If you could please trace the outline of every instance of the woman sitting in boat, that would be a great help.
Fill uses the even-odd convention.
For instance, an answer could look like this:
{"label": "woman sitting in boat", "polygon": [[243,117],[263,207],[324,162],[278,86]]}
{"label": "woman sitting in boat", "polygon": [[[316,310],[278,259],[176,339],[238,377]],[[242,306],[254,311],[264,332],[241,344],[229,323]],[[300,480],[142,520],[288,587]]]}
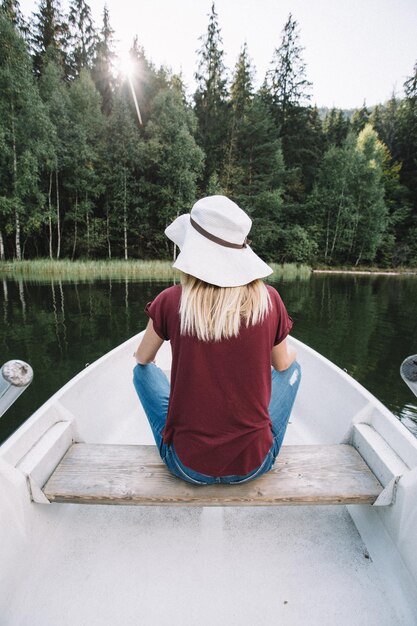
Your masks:
{"label": "woman sitting in boat", "polygon": [[[175,476],[193,484],[242,483],[258,477],[271,469],[280,450],[302,374],[294,350],[287,345],[286,338],[293,324],[277,291],[260,280],[274,271],[250,249],[247,237],[252,223],[248,215],[236,204],[222,195],[202,198],[193,207],[190,214],[181,215],[165,229],[165,234],[179,247],[180,252],[173,266],[181,271],[181,284],[170,287],[161,292],[145,309],[150,319],[141,342],[135,354],[134,385],[148,418],[162,459]],[[171,383],[154,361],[159,348],[167,340],[171,341],[172,353]]]}

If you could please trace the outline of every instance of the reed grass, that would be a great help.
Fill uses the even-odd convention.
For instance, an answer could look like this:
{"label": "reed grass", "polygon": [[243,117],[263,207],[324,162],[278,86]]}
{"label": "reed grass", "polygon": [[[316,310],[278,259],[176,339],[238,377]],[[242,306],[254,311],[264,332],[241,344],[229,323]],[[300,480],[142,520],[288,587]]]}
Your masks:
{"label": "reed grass", "polygon": [[292,280],[299,279],[306,280],[310,278],[312,272],[311,267],[302,264],[290,263],[279,264],[275,263],[269,263],[274,272],[267,280],[269,281],[280,280]]}
{"label": "reed grass", "polygon": [[140,280],[170,280],[179,273],[171,267],[171,261],[115,260],[79,260],[73,261],[65,259],[61,260],[37,259],[35,260],[0,262],[0,276],[11,278],[21,278],[29,280],[51,280],[55,279],[64,280],[91,281],[110,278]]}
{"label": "reed grass", "polygon": [[[36,281],[60,280],[79,281],[91,281],[110,278],[152,281],[169,281],[180,276],[178,271],[172,268],[172,262],[155,260],[79,260],[73,261],[65,259],[61,260],[37,259],[36,260],[10,261],[0,262],[0,277],[31,280]],[[278,279],[291,280],[297,278],[308,278],[312,272],[308,266],[292,264],[270,264],[275,273],[270,277],[271,281]]]}

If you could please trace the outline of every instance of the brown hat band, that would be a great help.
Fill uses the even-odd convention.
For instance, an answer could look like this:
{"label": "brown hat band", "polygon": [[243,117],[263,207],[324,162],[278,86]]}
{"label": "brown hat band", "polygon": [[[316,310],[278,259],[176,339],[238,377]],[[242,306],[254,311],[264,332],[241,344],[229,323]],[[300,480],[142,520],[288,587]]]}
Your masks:
{"label": "brown hat band", "polygon": [[201,227],[198,223],[194,221],[190,215],[190,222],[196,231],[206,238],[216,243],[225,247],[237,249],[242,249],[247,247],[252,241],[246,238],[243,244],[237,244],[226,241],[210,233]]}

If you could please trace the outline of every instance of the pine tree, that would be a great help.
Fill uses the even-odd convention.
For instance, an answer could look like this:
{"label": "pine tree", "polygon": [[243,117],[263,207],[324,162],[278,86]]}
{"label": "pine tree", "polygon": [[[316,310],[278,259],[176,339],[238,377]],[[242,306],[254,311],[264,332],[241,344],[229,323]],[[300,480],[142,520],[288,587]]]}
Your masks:
{"label": "pine tree", "polygon": [[198,85],[194,95],[195,109],[198,124],[197,131],[197,139],[206,156],[205,169],[203,180],[203,188],[207,185],[208,181],[215,171],[219,176],[224,167],[228,121],[227,93],[225,71],[223,57],[222,40],[218,23],[218,18],[213,1],[209,18],[207,34],[201,38],[202,46],[199,52],[199,63],[198,70],[195,75]]}
{"label": "pine tree", "polygon": [[350,122],[341,109],[332,108],[326,115],[323,122],[323,130],[327,149],[332,145],[340,148],[346,138],[350,128]]}
{"label": "pine tree", "polygon": [[237,162],[239,158],[239,150],[238,146],[240,137],[241,128],[248,110],[252,101],[254,92],[253,85],[253,78],[254,72],[249,57],[246,43],[245,43],[240,54],[235,68],[235,72],[230,91],[230,110],[229,125],[225,163],[222,176],[223,184],[226,194],[232,194],[243,175],[243,173]]}
{"label": "pine tree", "polygon": [[72,52],[71,55],[74,75],[78,75],[82,68],[91,68],[95,57],[97,38],[94,26],[90,7],[85,0],[71,0],[70,4],[69,21],[71,33]]}
{"label": "pine tree", "polygon": [[105,115],[109,115],[112,108],[112,102],[115,83],[113,69],[115,57],[113,36],[114,32],[110,24],[109,11],[105,5],[103,13],[103,24],[96,48],[96,56],[94,60],[93,71],[93,76],[96,86],[102,97],[102,110]]}
{"label": "pine tree", "polygon": [[358,134],[364,129],[370,118],[370,112],[367,107],[365,100],[361,108],[354,111],[351,120],[351,126],[354,133]]}
{"label": "pine tree", "polygon": [[300,46],[298,25],[290,13],[283,30],[281,45],[276,49],[271,63],[272,67],[267,74],[266,83],[278,124],[283,127],[287,125],[293,109],[305,106],[311,98],[309,91],[312,84],[306,79],[306,67],[302,57],[304,48]]}
{"label": "pine tree", "polygon": [[45,54],[49,49],[49,53],[53,55],[54,59],[65,68],[67,74],[68,70],[67,52],[69,40],[69,28],[63,16],[61,9],[59,0],[40,0],[37,13],[33,14],[32,21],[32,35],[31,40],[34,68],[36,75],[40,76],[42,72]]}
{"label": "pine tree", "polygon": [[[300,44],[300,35],[297,23],[290,14],[283,30],[281,45],[276,49],[271,63],[272,67],[267,73],[262,90],[263,98],[269,103],[280,137],[286,166],[289,170],[290,175],[287,191],[288,198],[297,199],[302,197],[311,184],[311,174],[306,178],[306,163],[303,148],[308,134],[314,133],[315,123],[312,125],[313,118],[307,105],[311,97],[310,92],[311,83],[306,79],[306,67],[302,57],[303,48]],[[308,140],[310,144],[314,141],[314,137]]]}

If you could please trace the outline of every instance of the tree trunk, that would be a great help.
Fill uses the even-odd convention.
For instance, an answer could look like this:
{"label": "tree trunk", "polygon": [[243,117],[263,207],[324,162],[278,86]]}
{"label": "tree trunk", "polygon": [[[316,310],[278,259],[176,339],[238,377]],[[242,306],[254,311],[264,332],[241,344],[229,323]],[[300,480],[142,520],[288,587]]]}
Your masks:
{"label": "tree trunk", "polygon": [[88,197],[86,193],[86,217],[87,237],[87,258],[90,258],[90,223],[89,214],[88,201]]}
{"label": "tree trunk", "polygon": [[77,242],[77,230],[78,210],[78,192],[76,192],[75,208],[74,225],[74,236],[73,245],[72,256],[72,260],[74,260]]}
{"label": "tree trunk", "polygon": [[48,205],[49,213],[48,217],[49,231],[49,256],[51,260],[53,259],[52,242],[52,203],[51,199],[52,189],[52,180],[53,174],[51,170],[49,178],[48,201]]}
{"label": "tree trunk", "polygon": [[325,262],[327,262],[328,252],[329,247],[330,229],[330,208],[327,213],[327,220],[326,235],[325,254],[325,258],[324,256]]}
{"label": "tree trunk", "polygon": [[[12,114],[12,137],[13,159],[13,184],[15,203],[17,199],[17,162],[16,139],[15,134],[14,111],[14,106],[12,102],[11,106]],[[21,252],[20,229],[20,219],[19,212],[17,206],[15,206],[15,233],[16,255],[17,260],[21,260],[22,257]]]}
{"label": "tree trunk", "polygon": [[124,220],[124,256],[125,260],[128,260],[127,234],[127,180],[126,169],[125,167],[123,176],[124,192],[123,212]]}
{"label": "tree trunk", "polygon": [[110,237],[109,218],[109,213],[108,204],[106,207],[106,232],[108,247],[108,255],[109,261],[112,257],[111,244]]}
{"label": "tree trunk", "polygon": [[58,163],[56,160],[55,180],[56,186],[56,199],[57,221],[57,247],[56,258],[58,259],[60,258],[61,240],[61,232],[60,209],[60,203],[59,186]]}
{"label": "tree trunk", "polygon": [[332,259],[334,251],[337,241],[339,228],[339,224],[342,208],[342,204],[344,200],[345,191],[346,183],[346,176],[343,181],[341,193],[339,201],[339,205],[337,214],[334,234],[330,254],[330,262]]}
{"label": "tree trunk", "polygon": [[2,232],[0,229],[0,260],[3,261],[5,260],[5,255],[4,242]]}

